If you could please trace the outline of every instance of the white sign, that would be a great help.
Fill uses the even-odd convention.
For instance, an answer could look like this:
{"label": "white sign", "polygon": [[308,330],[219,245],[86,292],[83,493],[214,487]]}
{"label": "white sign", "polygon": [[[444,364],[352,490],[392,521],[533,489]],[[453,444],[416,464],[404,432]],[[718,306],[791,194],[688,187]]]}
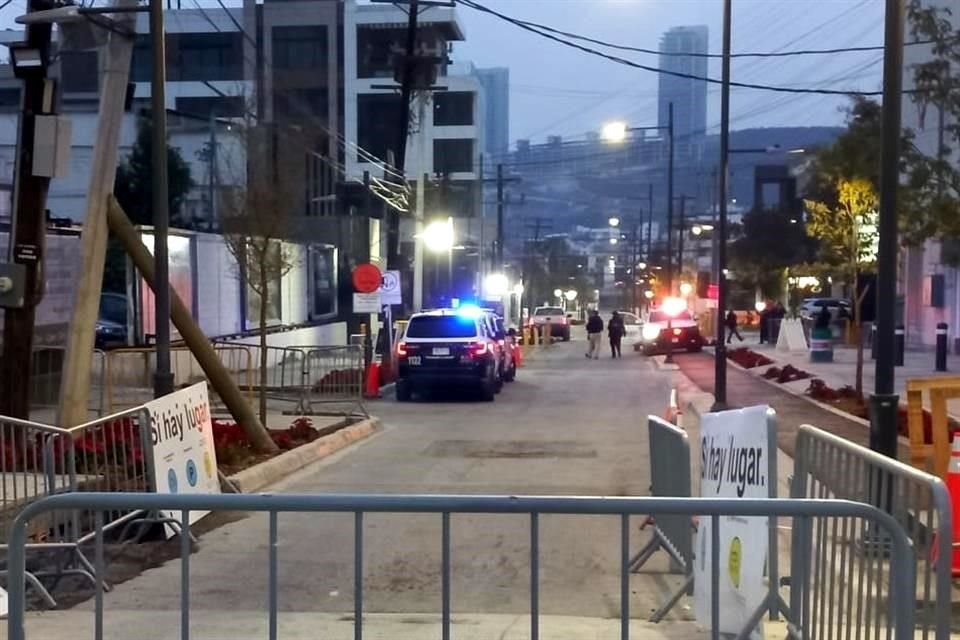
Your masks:
{"label": "white sign", "polygon": [[381,300],[379,292],[369,293],[361,293],[353,292],[353,313],[379,313],[381,310]]}
{"label": "white sign", "polygon": [[400,272],[397,270],[386,270],[382,276],[382,283],[379,290],[380,296],[380,304],[385,305],[402,304],[402,297]]}
{"label": "white sign", "polygon": [[802,323],[800,319],[783,319],[780,324],[780,329],[778,335],[776,346],[776,351],[805,352],[808,348],[805,332]]}
{"label": "white sign", "polygon": [[[206,382],[202,382],[145,404],[149,415],[152,438],[152,454],[156,483],[156,492],[162,494],[219,494],[220,490],[209,401]],[[189,515],[191,524],[201,519],[207,512],[194,512]],[[179,513],[169,513],[169,517],[179,519]]]}
{"label": "white sign", "polygon": [[[759,406],[738,410],[704,414],[701,423],[701,475],[700,496],[706,498],[770,498],[771,482],[775,488],[776,478],[767,478],[769,455],[777,455],[769,443],[767,406]],[[767,591],[764,574],[768,550],[768,522],[766,517],[744,517],[726,516],[720,518],[719,633],[739,634],[755,611],[763,604]],[[711,518],[700,518],[694,556],[694,600],[696,619],[708,627],[711,623]]]}
{"label": "white sign", "polygon": [[0,618],[6,618],[9,612],[8,595],[7,591],[1,588],[0,589]]}

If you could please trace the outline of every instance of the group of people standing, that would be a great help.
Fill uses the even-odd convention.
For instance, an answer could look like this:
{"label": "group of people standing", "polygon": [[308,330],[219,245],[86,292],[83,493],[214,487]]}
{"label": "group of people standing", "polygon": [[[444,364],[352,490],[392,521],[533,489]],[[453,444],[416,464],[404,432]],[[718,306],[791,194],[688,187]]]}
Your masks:
{"label": "group of people standing", "polygon": [[[604,328],[604,323],[600,316],[598,310],[590,310],[590,316],[586,325],[588,340],[588,350],[585,355],[588,358],[599,359],[600,345]],[[612,358],[621,358],[621,343],[626,331],[623,320],[618,312],[614,311],[607,325],[607,329]]]}

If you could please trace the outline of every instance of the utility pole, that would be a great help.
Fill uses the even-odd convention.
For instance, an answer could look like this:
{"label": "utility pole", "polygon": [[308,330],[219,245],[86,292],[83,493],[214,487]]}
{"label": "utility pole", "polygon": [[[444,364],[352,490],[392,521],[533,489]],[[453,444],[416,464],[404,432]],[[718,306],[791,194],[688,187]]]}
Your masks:
{"label": "utility pole", "polygon": [[648,184],[648,216],[647,237],[646,258],[647,262],[651,262],[652,252],[652,226],[654,211],[654,207],[653,184]]}
{"label": "utility pole", "polygon": [[522,178],[505,178],[503,172],[503,163],[497,163],[496,179],[483,179],[481,175],[481,184],[488,182],[495,182],[496,186],[497,223],[496,238],[494,246],[494,255],[495,267],[492,273],[502,273],[504,266],[504,221],[505,187],[508,183],[519,182]]}
{"label": "utility pole", "polygon": [[[97,137],[93,149],[90,179],[81,240],[80,278],[75,295],[74,314],[70,324],[63,370],[58,424],[66,428],[86,422],[91,369],[90,360],[95,340],[95,326],[98,315],[108,233],[107,220],[107,203],[113,188],[116,173],[120,134],[129,75],[130,60],[133,47],[133,38],[111,31],[103,60],[103,78],[101,84]],[[123,14],[114,19],[118,24],[130,26],[133,22],[130,14]],[[129,7],[137,4],[131,0],[120,0],[114,6]]]}
{"label": "utility pole", "polygon": [[720,156],[718,171],[718,188],[719,210],[717,225],[717,265],[718,297],[716,322],[714,411],[727,409],[727,380],[726,376],[727,370],[724,319],[727,298],[726,265],[728,164],[729,160],[729,121],[730,99],[731,47],[731,25],[732,13],[731,0],[724,0],[723,9],[721,107]]}
{"label": "utility pole", "polygon": [[154,251],[156,282],[155,303],[156,369],[154,376],[154,396],[159,397],[172,393],[174,380],[170,360],[170,300],[168,244],[169,222],[167,136],[165,94],[165,38],[162,0],[150,0],[150,24],[153,72],[151,85],[152,149],[152,200],[154,231]]}
{"label": "utility pole", "polygon": [[870,448],[895,459],[897,455],[897,425],[898,397],[895,393],[895,339],[894,335],[898,246],[897,229],[897,196],[901,126],[901,99],[903,56],[904,0],[887,0],[885,16],[883,99],[882,115],[883,129],[878,229],[877,318],[877,355],[875,369],[875,391],[870,400]]}
{"label": "utility pole", "polygon": [[680,202],[679,217],[678,259],[677,262],[678,269],[677,274],[678,278],[682,283],[683,275],[683,270],[684,266],[683,261],[685,225],[685,204],[687,197],[686,195],[677,196]]}
{"label": "utility pole", "polygon": [[216,131],[217,121],[214,115],[214,111],[211,109],[210,120],[210,128],[208,168],[208,191],[210,224],[210,228],[214,229],[216,225],[217,215],[217,182],[216,178],[217,172],[217,146]]}
{"label": "utility pole", "polygon": [[668,155],[667,213],[666,237],[667,239],[666,262],[666,282],[668,293],[673,296],[672,251],[672,228],[673,212],[674,190],[674,156],[675,152],[674,119],[674,104],[670,102],[668,108],[668,134],[669,138]]}
{"label": "utility pole", "polygon": [[[18,76],[23,78],[23,106],[19,124],[12,225],[8,245],[8,262],[24,265],[25,272],[23,306],[4,310],[3,356],[0,367],[3,392],[0,410],[4,415],[24,419],[30,418],[30,388],[35,312],[43,293],[43,271],[46,225],[46,201],[50,177],[34,174],[34,156],[39,117],[53,113],[55,106],[54,83],[47,76],[53,24],[41,23],[27,26],[25,48],[38,50],[41,63],[38,68],[25,69],[22,75],[15,70]],[[52,4],[39,0],[29,0],[28,13],[52,8]]]}

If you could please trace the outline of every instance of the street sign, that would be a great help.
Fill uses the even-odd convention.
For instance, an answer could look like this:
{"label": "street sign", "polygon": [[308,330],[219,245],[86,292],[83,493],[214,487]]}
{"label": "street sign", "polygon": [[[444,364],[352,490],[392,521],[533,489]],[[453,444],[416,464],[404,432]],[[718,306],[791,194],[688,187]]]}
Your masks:
{"label": "street sign", "polygon": [[380,301],[382,305],[398,305],[402,304],[402,297],[400,273],[398,270],[389,270],[383,273],[381,285],[379,290],[380,296]]}
{"label": "street sign", "polygon": [[373,293],[378,291],[382,283],[382,275],[378,267],[370,263],[364,263],[355,267],[352,273],[352,282],[354,287],[357,292],[367,294]]}
{"label": "street sign", "polygon": [[381,309],[381,300],[379,291],[371,293],[353,293],[353,312],[365,314],[370,313],[380,313]]}

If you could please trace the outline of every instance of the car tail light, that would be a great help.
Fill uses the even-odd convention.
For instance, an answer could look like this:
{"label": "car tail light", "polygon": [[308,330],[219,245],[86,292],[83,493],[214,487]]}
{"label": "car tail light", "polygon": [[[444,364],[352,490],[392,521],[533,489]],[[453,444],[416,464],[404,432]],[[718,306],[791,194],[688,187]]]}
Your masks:
{"label": "car tail light", "polygon": [[408,356],[408,345],[404,342],[400,342],[397,346],[397,356],[400,358],[404,358]]}
{"label": "car tail light", "polygon": [[674,328],[673,330],[673,334],[676,336],[680,336],[682,334],[682,330],[679,328]]}
{"label": "car tail light", "polygon": [[483,356],[490,352],[490,345],[486,342],[473,342],[468,345],[468,352],[471,357],[475,358]]}

